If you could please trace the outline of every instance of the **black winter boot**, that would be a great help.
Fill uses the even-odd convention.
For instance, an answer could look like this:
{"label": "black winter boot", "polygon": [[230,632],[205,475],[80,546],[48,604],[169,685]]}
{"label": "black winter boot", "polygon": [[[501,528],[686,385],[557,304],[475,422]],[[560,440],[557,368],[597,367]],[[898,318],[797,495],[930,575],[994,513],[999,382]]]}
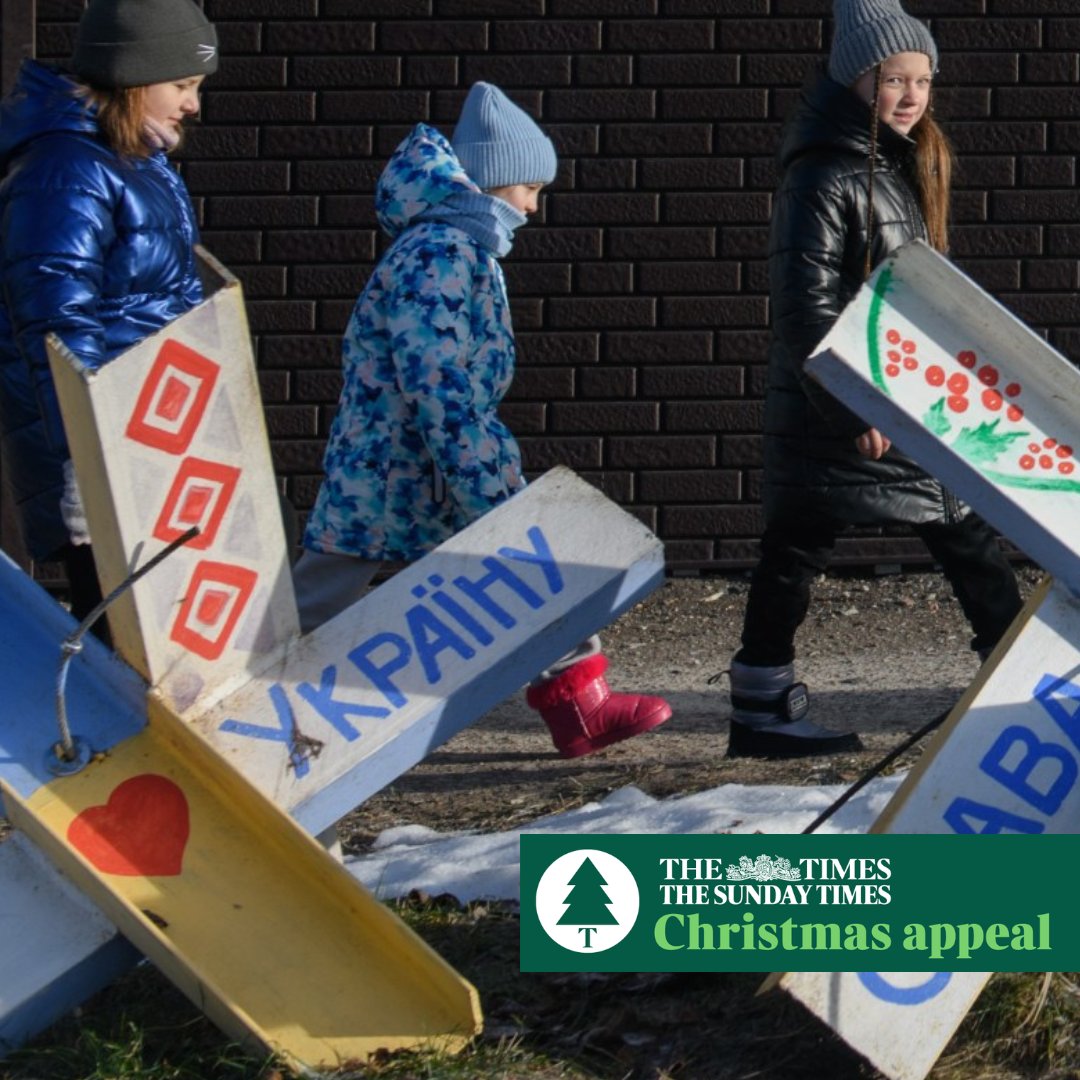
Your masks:
{"label": "black winter boot", "polygon": [[806,684],[794,682],[793,664],[771,667],[752,666],[733,661],[730,669],[732,712],[727,757],[743,756],[779,759],[853,751],[863,748],[858,734],[833,732],[819,726],[804,717],[810,708]]}

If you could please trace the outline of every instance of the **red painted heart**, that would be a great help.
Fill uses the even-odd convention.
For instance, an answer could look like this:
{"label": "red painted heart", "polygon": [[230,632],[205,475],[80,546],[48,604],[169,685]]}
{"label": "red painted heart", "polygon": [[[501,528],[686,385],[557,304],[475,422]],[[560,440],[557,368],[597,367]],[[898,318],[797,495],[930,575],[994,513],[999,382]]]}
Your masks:
{"label": "red painted heart", "polygon": [[152,773],[130,778],[115,787],[106,804],[87,808],[72,821],[67,834],[68,841],[102,873],[126,876],[175,876],[181,873],[183,855],[190,831],[188,801],[181,788],[168,778]]}

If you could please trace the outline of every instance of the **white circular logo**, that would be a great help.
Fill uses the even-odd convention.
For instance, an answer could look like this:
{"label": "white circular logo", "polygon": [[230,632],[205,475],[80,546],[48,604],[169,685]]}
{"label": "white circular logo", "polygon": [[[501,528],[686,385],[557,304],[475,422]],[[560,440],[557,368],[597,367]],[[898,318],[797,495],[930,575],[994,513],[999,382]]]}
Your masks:
{"label": "white circular logo", "polygon": [[551,939],[566,949],[582,953],[599,952],[613,947],[629,933],[637,918],[640,904],[638,888],[632,872],[618,858],[602,850],[581,849],[566,854],[552,862],[540,879],[536,893],[536,912],[541,925]]}

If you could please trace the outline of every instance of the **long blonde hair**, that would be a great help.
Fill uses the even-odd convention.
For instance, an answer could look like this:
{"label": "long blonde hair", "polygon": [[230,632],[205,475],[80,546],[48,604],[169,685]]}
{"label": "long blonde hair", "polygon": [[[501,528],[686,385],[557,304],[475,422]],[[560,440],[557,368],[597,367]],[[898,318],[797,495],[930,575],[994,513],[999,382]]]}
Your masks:
{"label": "long blonde hair", "polygon": [[98,88],[80,85],[76,93],[86,104],[96,106],[97,111],[96,118],[99,128],[109,145],[122,157],[147,157],[152,152],[143,137],[146,102],[146,87]]}

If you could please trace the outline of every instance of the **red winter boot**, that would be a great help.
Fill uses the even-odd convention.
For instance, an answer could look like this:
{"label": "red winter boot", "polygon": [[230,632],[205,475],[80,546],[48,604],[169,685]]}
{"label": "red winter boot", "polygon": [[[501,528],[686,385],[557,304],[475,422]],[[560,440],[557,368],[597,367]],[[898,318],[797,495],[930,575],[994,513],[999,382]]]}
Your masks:
{"label": "red winter boot", "polygon": [[605,656],[598,654],[580,661],[553,678],[527,689],[527,703],[538,711],[550,730],[555,747],[563,758],[583,756],[616,742],[655,728],[670,717],[672,710],[667,702],[659,697],[612,693],[604,677],[609,662]]}

